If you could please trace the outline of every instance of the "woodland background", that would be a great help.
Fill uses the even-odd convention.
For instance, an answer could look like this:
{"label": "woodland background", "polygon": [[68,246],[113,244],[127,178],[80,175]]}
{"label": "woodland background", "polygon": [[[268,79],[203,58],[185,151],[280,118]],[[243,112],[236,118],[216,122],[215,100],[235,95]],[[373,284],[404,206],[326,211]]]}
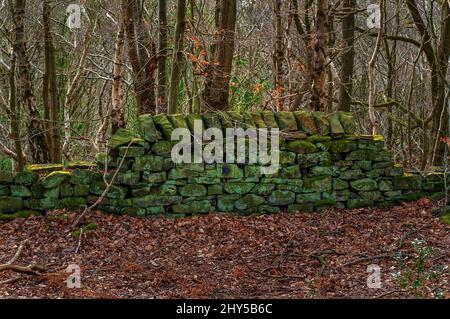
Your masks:
{"label": "woodland background", "polygon": [[[92,159],[94,154],[106,148],[108,137],[121,126],[135,127],[137,115],[147,113],[182,113],[233,110],[286,110],[309,109],[328,112],[338,110],[353,112],[363,133],[383,135],[396,160],[413,169],[428,169],[442,164],[446,157],[449,132],[449,106],[450,4],[448,0],[266,0],[123,0],[119,1],[3,0],[0,5],[0,169],[20,170],[27,163],[61,162],[76,159]],[[67,26],[67,7],[73,3],[82,5],[81,28],[71,29]],[[369,29],[367,25],[367,7],[371,4],[379,4],[381,13],[381,27]]]}

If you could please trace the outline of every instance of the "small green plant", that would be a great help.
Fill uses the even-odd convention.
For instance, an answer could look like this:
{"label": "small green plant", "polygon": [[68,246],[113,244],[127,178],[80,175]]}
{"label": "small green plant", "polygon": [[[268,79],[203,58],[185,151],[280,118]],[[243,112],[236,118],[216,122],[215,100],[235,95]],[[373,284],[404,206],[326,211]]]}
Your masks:
{"label": "small green plant", "polygon": [[85,234],[89,232],[93,231],[97,229],[97,224],[95,223],[91,223],[83,226],[79,229],[70,233],[71,237],[79,239],[78,238],[80,237],[81,233]]}
{"label": "small green plant", "polygon": [[[437,266],[429,265],[429,261],[435,254],[433,247],[427,245],[426,241],[418,239],[415,239],[410,243],[414,250],[413,258],[409,263],[408,261],[409,257],[399,252],[395,258],[398,263],[400,271],[393,274],[395,279],[401,288],[409,292],[416,298],[426,298],[429,294],[429,285],[431,282],[439,279],[441,275],[447,271],[448,266],[438,265]],[[437,290],[432,292],[435,298],[443,298],[443,291]]]}

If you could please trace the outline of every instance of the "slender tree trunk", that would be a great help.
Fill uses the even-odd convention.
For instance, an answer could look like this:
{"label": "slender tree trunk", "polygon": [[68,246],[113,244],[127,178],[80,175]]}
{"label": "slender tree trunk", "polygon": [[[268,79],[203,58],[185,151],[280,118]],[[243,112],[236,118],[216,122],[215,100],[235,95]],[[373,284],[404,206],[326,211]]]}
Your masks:
{"label": "slender tree trunk", "polygon": [[18,76],[23,105],[27,115],[28,138],[29,154],[31,154],[31,158],[34,163],[47,163],[50,161],[49,150],[46,143],[45,135],[37,107],[35,98],[33,92],[29,61],[27,56],[27,52],[25,36],[25,0],[16,0],[14,13],[15,33],[15,37],[14,50],[17,55]]}
{"label": "slender tree trunk", "polygon": [[202,96],[204,104],[209,108],[215,110],[224,110],[228,109],[229,88],[229,84],[231,76],[234,48],[234,41],[236,21],[236,0],[215,0],[221,2],[215,4],[219,6],[218,14],[219,18],[218,38],[216,42],[215,51],[215,61],[205,81],[205,87]]}
{"label": "slender tree trunk", "polygon": [[274,85],[275,95],[274,93],[276,109],[279,111],[283,110],[284,102],[282,96],[284,92],[283,67],[284,53],[283,38],[282,15],[282,0],[273,0],[274,9],[275,17],[275,41],[273,58],[274,70]]}
{"label": "slender tree trunk", "polygon": [[[153,78],[151,69],[155,70],[154,67],[151,63],[147,54],[143,54],[144,51],[150,49],[150,56],[154,55],[154,50],[150,47],[148,31],[147,27],[142,20],[142,12],[137,10],[141,2],[138,0],[121,0],[121,8],[124,18],[125,30],[128,46],[128,56],[132,69],[135,95],[138,109],[138,114],[154,113],[155,109],[154,88]],[[137,25],[139,25],[139,36],[142,38],[143,42],[140,47],[136,32]],[[156,61],[156,56],[154,60]]]}
{"label": "slender tree trunk", "polygon": [[141,72],[143,72],[143,84],[142,82],[143,89],[142,96],[143,94],[144,103],[138,111],[138,114],[154,114],[156,110],[155,91],[155,81],[154,74],[157,67],[157,56],[155,43],[150,35],[150,27],[144,17],[144,0],[135,0],[135,17],[139,58],[141,65]]}
{"label": "slender tree trunk", "polygon": [[159,34],[158,57],[158,72],[157,97],[157,113],[165,113],[167,110],[166,83],[166,75],[167,45],[167,32],[168,28],[167,23],[167,0],[158,0],[159,10],[158,9],[159,25]]}
{"label": "slender tree trunk", "polygon": [[178,112],[178,108],[179,86],[181,80],[184,61],[183,55],[184,41],[184,35],[186,20],[185,22],[186,6],[186,0],[177,0],[177,19],[176,23],[175,36],[173,58],[173,64],[170,83],[168,114],[174,114]]}
{"label": "slender tree trunk", "polygon": [[25,163],[23,154],[22,143],[20,133],[20,126],[19,113],[16,101],[16,89],[15,78],[16,58],[14,50],[12,54],[10,70],[9,77],[10,90],[9,91],[9,101],[11,124],[11,136],[13,140],[16,153],[17,171],[22,171],[24,167]]}
{"label": "slender tree trunk", "polygon": [[312,76],[311,99],[311,110],[320,111],[325,109],[326,97],[325,86],[326,76],[327,53],[329,24],[328,21],[328,0],[317,0],[317,8],[315,32],[314,46],[313,71]]}
{"label": "slender tree trunk", "polygon": [[352,78],[353,79],[354,58],[355,54],[354,45],[355,20],[356,0],[344,0],[343,4],[346,14],[342,21],[342,36],[344,47],[344,52],[342,56],[342,63],[340,79],[341,79],[339,103],[338,110],[345,111],[350,111],[351,107],[351,100],[353,88]]}
{"label": "slender tree trunk", "polygon": [[123,16],[121,13],[117,27],[117,31],[115,47],[115,53],[113,71],[113,78],[111,98],[112,107],[111,118],[111,123],[112,135],[120,128],[124,128],[126,126],[124,109],[123,106],[123,101],[124,95],[122,81],[123,83],[124,63],[124,25]]}
{"label": "slender tree trunk", "polygon": [[375,66],[380,49],[383,35],[384,35],[384,0],[380,0],[380,27],[376,41],[375,47],[368,66],[368,82],[369,104],[369,118],[371,123],[372,129],[372,135],[378,135],[380,132],[380,124],[375,111],[376,100],[375,71]]}
{"label": "slender tree trunk", "polygon": [[50,0],[44,0],[43,5],[43,20],[44,32],[45,54],[45,69],[43,91],[43,96],[48,98],[44,99],[44,107],[50,111],[50,121],[48,126],[49,134],[48,144],[51,151],[51,159],[53,163],[61,163],[61,136],[59,122],[59,107],[58,93],[56,69],[56,64],[53,41],[51,30],[51,17]]}
{"label": "slender tree trunk", "polygon": [[290,108],[292,110],[298,109],[300,106],[305,95],[311,88],[313,69],[312,65],[314,57],[314,51],[310,49],[312,45],[313,40],[310,33],[309,14],[310,6],[311,2],[307,1],[305,2],[304,13],[304,22],[305,20],[304,27],[300,21],[298,4],[297,0],[291,0],[292,5],[293,9],[293,15],[294,23],[298,33],[302,40],[304,48],[305,62],[303,63],[305,66],[304,76],[304,80]]}

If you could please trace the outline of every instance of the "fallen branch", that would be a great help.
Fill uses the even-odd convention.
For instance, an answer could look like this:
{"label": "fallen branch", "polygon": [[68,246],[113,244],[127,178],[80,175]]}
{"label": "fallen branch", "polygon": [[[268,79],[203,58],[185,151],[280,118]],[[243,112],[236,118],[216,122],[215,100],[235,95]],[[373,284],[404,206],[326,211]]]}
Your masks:
{"label": "fallen branch", "polygon": [[[26,244],[28,243],[28,240],[24,240],[19,246],[14,256],[5,264],[0,264],[0,271],[11,270],[15,272],[24,273],[34,275],[39,275],[39,272],[45,271],[45,268],[35,263],[32,263],[26,266],[23,266],[15,264],[15,263],[22,253],[25,245]],[[7,283],[7,282],[11,282],[15,278],[13,278],[9,280],[4,281]]]}

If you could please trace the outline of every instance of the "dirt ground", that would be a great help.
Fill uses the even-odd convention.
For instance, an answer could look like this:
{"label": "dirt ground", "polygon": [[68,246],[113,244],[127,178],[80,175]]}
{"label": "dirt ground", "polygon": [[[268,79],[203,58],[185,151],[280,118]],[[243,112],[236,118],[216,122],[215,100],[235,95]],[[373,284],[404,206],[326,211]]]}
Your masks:
{"label": "dirt ground", "polygon": [[[18,274],[9,270],[0,272],[0,298],[381,298],[450,297],[450,228],[431,214],[433,202],[423,199],[388,209],[370,208],[349,210],[332,209],[319,213],[282,214],[246,217],[215,214],[178,219],[156,218],[146,219],[134,217],[108,215],[98,212],[89,215],[85,223],[96,223],[97,229],[83,232],[80,239],[70,235],[70,225],[78,212],[57,211],[41,216],[0,223],[0,264],[5,263],[12,258],[22,241],[28,238],[17,264],[26,265],[34,262],[44,267],[45,271],[37,275]],[[81,288],[67,288],[67,279],[70,274],[66,269],[71,263],[80,266]],[[368,276],[381,279],[381,287],[368,288]]]}

